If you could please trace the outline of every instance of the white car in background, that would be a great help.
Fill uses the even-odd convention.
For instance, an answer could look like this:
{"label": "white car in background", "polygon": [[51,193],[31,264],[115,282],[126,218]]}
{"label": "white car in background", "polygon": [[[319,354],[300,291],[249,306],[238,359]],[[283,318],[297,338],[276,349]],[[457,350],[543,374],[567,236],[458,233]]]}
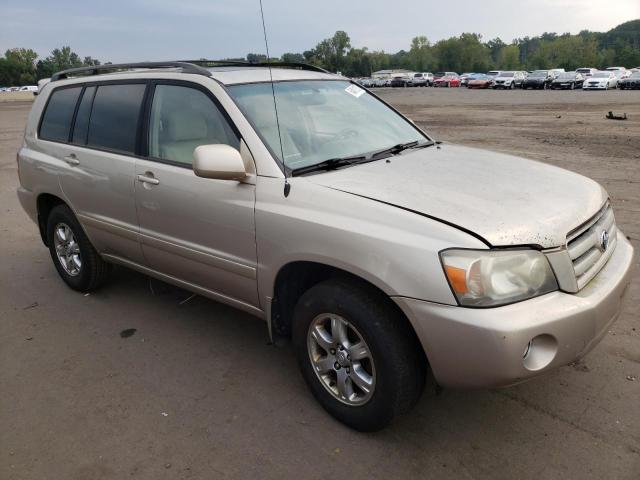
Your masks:
{"label": "white car in background", "polygon": [[22,86],[19,91],[25,91],[37,93],[38,91],[38,86],[36,85],[31,85],[27,86]]}
{"label": "white car in background", "polygon": [[583,90],[607,90],[611,88],[616,88],[618,81],[618,77],[614,71],[599,71],[594,74],[586,80],[583,84]]}
{"label": "white car in background", "polygon": [[598,71],[598,69],[594,68],[587,67],[584,67],[576,69],[576,73],[578,73],[582,74],[585,78],[590,77]]}
{"label": "white car in background", "polygon": [[423,87],[428,86],[432,86],[434,78],[433,77],[433,73],[425,72],[419,72],[414,74],[411,80],[411,86],[421,86]]}
{"label": "white car in background", "polygon": [[625,67],[609,67],[604,70],[614,72],[617,76],[618,79],[627,78],[630,74]]}
{"label": "white car in background", "polygon": [[492,89],[496,89],[500,88],[509,89],[520,88],[526,77],[525,72],[521,71],[501,71],[498,75],[494,77],[493,83],[491,87]]}

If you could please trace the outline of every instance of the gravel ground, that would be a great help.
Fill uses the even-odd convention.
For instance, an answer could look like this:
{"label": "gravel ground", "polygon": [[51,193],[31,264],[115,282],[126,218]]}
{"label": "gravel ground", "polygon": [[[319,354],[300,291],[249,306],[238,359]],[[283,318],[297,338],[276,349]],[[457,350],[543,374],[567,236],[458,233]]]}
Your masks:
{"label": "gravel ground", "polygon": [[[18,181],[15,160],[30,103],[0,104],[0,366],[0,479],[84,479],[341,478],[570,479],[640,479],[640,281],[637,268],[623,314],[603,341],[584,360],[517,387],[497,390],[426,392],[415,410],[381,433],[364,435],[349,430],[324,413],[309,394],[297,370],[291,349],[268,346],[265,325],[252,317],[198,296],[182,304],[191,295],[120,268],[106,288],[87,296],[69,290],[57,276],[36,229],[19,206],[14,190]],[[382,89],[379,94],[442,140],[514,153],[573,169],[600,181],[611,194],[618,222],[638,250],[640,244],[640,92],[509,92],[419,89]],[[603,119],[608,110],[629,114],[626,122]],[[136,328],[135,334],[123,339],[121,331]]]}

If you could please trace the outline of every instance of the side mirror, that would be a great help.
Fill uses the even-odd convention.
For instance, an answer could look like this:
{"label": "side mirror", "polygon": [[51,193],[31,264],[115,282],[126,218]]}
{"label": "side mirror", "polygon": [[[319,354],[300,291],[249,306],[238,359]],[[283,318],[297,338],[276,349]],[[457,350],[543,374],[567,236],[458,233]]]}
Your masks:
{"label": "side mirror", "polygon": [[224,144],[199,145],[194,151],[193,169],[195,174],[200,177],[223,180],[242,180],[247,176],[243,160],[239,151],[231,146]]}

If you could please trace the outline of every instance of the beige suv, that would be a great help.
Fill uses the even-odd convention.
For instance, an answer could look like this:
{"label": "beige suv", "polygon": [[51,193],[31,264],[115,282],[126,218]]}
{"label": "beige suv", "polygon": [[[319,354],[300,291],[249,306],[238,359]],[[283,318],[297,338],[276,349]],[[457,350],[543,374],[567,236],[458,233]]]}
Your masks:
{"label": "beige suv", "polygon": [[617,227],[607,194],[596,182],[559,168],[507,155],[436,142],[379,98],[347,79],[308,66],[172,63],[108,65],[55,74],[34,102],[18,157],[21,204],[38,226],[60,277],[72,288],[84,292],[100,286],[113,263],[128,267],[264,318],[272,337],[291,337],[302,373],[316,399],[335,417],[358,430],[376,430],[417,403],[429,368],[438,384],[447,387],[484,387],[514,384],[578,359],[596,345],[616,318],[630,277],[634,249]]}

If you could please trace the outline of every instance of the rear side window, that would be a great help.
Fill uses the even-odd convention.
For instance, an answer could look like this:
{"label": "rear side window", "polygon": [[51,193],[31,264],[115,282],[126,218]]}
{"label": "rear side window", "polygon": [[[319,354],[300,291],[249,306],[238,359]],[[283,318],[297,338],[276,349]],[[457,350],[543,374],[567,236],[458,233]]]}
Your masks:
{"label": "rear side window", "polygon": [[68,142],[72,120],[78,98],[82,88],[80,87],[64,88],[53,91],[47,105],[43,116],[39,135],[41,139],[62,142]]}
{"label": "rear side window", "polygon": [[95,85],[86,88],[83,94],[76,116],[72,138],[72,143],[83,145],[86,144],[87,140],[88,128],[92,103],[96,89]]}
{"label": "rear side window", "polygon": [[138,122],[146,84],[116,84],[99,86],[95,94],[93,105],[89,121],[88,138],[87,145],[127,153],[134,153],[135,149]]}

